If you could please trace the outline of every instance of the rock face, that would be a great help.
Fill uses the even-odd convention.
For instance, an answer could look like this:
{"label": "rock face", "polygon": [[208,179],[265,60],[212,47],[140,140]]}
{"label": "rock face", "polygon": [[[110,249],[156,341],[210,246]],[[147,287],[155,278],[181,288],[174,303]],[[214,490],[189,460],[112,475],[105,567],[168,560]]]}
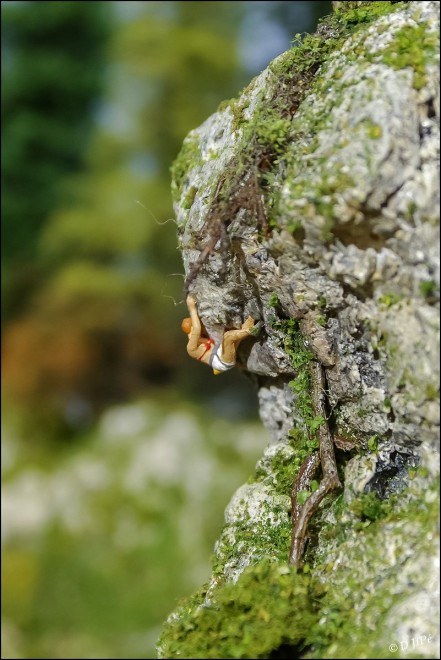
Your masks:
{"label": "rock face", "polygon": [[[315,34],[279,57],[234,100],[226,103],[201,126],[190,133],[173,168],[173,188],[179,240],[186,276],[186,289],[196,297],[201,318],[210,335],[220,338],[224,329],[238,327],[249,314],[262,323],[259,335],[240,344],[239,363],[257,385],[262,420],[274,439],[257,466],[255,480],[241,487],[226,509],[226,525],[216,547],[213,577],[209,585],[170,617],[158,647],[160,657],[281,657],[397,657],[397,652],[414,653],[413,657],[438,657],[436,495],[439,430],[439,2],[353,2],[336,3],[334,14],[323,22]],[[303,572],[287,567],[290,538],[290,488],[304,458],[316,447],[307,365],[316,359],[324,366],[330,428],[336,443],[343,494],[326,499],[313,519]]]}

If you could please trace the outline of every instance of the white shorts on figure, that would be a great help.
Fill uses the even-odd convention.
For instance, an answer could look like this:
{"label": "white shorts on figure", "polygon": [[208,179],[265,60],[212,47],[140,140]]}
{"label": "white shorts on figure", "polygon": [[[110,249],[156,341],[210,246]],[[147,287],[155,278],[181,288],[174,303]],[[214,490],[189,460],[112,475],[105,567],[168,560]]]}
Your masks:
{"label": "white shorts on figure", "polygon": [[229,363],[222,361],[222,347],[220,343],[214,345],[210,358],[210,365],[215,371],[222,372],[227,371],[231,369],[235,366],[235,362]]}

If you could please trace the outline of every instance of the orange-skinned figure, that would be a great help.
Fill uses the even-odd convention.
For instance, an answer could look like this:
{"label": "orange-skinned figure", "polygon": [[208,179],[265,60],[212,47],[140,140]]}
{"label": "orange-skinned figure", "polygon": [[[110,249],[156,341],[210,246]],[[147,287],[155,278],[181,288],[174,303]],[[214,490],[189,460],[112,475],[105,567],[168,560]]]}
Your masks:
{"label": "orange-skinned figure", "polygon": [[208,365],[213,369],[213,373],[217,375],[234,367],[236,363],[236,351],[241,341],[252,334],[252,330],[254,327],[254,320],[250,317],[243,323],[240,329],[234,329],[225,332],[221,342],[216,341],[210,337],[204,336],[201,322],[197,310],[196,301],[193,296],[189,295],[186,300],[190,316],[183,320],[181,326],[182,330],[188,335],[187,352],[193,358]]}

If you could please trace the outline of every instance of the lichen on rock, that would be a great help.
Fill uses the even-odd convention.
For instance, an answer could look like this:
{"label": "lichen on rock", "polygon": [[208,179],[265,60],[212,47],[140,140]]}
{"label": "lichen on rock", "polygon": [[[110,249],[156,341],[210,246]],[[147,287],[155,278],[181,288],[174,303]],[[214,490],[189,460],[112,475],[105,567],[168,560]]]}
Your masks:
{"label": "lichen on rock", "polygon": [[[173,187],[179,242],[186,275],[186,289],[196,297],[203,324],[214,337],[221,337],[223,329],[237,327],[249,315],[262,322],[261,334],[242,342],[238,365],[256,382],[261,418],[273,437],[252,478],[234,495],[226,511],[226,523],[215,549],[213,579],[171,615],[158,645],[159,657],[397,657],[393,644],[408,657],[436,657],[439,638],[436,601],[437,511],[434,488],[438,478],[439,418],[439,2],[350,2],[336,4],[335,12],[297,46],[277,58],[235,100],[227,102],[201,126],[190,133],[173,168]],[[304,569],[296,573],[287,563],[290,540],[290,488],[304,458],[316,447],[305,364],[317,359],[326,371],[330,427],[340,449],[337,455],[344,492],[324,500],[312,522]]]}

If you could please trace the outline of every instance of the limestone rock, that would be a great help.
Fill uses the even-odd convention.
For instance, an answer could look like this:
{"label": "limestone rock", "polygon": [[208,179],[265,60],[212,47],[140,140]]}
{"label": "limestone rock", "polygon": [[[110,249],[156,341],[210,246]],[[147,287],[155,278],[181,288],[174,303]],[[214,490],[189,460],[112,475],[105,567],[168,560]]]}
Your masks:
{"label": "limestone rock", "polygon": [[[314,581],[326,584],[327,594],[315,613],[322,632],[304,640],[310,650],[297,657],[387,657],[389,646],[424,636],[413,657],[436,657],[436,533],[430,530],[439,441],[439,2],[381,3],[335,3],[335,14],[320,25],[317,34],[275,59],[242,93],[188,135],[174,167],[175,210],[187,288],[197,299],[200,316],[211,335],[220,338],[224,329],[238,327],[249,314],[262,323],[261,333],[240,345],[239,361],[256,382],[261,417],[274,439],[257,467],[255,481],[240,488],[227,508],[225,528],[217,544],[214,577],[196,606],[173,614],[159,646],[160,657],[223,657],[221,641],[211,656],[199,655],[194,643],[200,608],[216,607],[217,592],[266,559],[286,563],[289,546],[289,487],[312,443],[299,382],[298,350],[321,362],[326,371],[330,424],[334,435],[355,445],[351,454],[337,453],[345,491],[337,500],[327,499],[320,508],[306,556]],[[347,615],[351,644],[334,625],[344,608],[341,593],[356,608]],[[245,643],[234,657],[248,657]],[[181,620],[194,632],[186,634],[179,628]]]}

